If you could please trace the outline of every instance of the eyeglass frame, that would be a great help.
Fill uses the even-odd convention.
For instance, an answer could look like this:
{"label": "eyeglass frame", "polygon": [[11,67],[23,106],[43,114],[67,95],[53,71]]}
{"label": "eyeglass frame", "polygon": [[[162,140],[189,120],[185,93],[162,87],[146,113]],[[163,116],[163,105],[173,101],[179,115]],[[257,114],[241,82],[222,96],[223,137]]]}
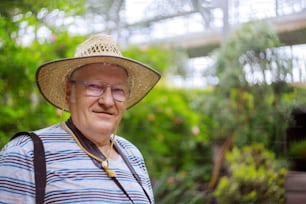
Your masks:
{"label": "eyeglass frame", "polygon": [[[69,82],[72,83],[77,84],[84,85],[86,89],[86,93],[88,96],[99,97],[105,93],[106,88],[110,86],[111,90],[112,97],[115,101],[124,102],[128,100],[130,92],[129,88],[125,89],[121,87],[119,89],[123,90],[124,95],[126,95],[124,99],[122,100],[117,98],[113,91],[113,86],[119,85],[121,84],[109,84],[100,80],[94,80],[84,81],[72,79],[69,79]],[[95,89],[95,91],[98,91],[98,89],[100,93],[99,94],[95,94],[89,93],[90,89],[91,88]],[[90,87],[90,85],[93,85],[100,86],[99,88],[97,87]],[[93,83],[90,84],[90,82],[99,82],[99,84]]]}

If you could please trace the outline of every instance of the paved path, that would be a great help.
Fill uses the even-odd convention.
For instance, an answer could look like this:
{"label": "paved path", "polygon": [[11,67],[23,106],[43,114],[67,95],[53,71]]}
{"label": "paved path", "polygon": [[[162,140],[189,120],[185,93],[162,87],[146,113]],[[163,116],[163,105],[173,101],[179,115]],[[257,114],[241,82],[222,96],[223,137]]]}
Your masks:
{"label": "paved path", "polygon": [[290,171],[289,171],[286,177],[285,182],[285,187],[286,191],[285,196],[285,204],[306,204],[306,172]]}

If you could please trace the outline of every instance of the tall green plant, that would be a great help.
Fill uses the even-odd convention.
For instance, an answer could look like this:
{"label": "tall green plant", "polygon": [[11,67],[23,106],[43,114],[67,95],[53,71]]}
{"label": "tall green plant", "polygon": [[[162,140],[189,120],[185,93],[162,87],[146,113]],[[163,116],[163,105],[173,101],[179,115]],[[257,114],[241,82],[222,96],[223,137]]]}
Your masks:
{"label": "tall green plant", "polygon": [[236,145],[244,145],[253,142],[262,142],[271,148],[275,151],[280,151],[281,143],[284,131],[288,123],[288,118],[291,107],[282,102],[282,94],[288,93],[293,91],[285,80],[292,76],[292,66],[290,57],[283,54],[277,49],[281,44],[276,34],[267,23],[260,21],[247,23],[232,34],[212,55],[216,60],[214,65],[211,70],[210,74],[218,78],[219,82],[211,95],[204,100],[198,99],[198,105],[204,113],[208,113],[215,122],[215,125],[211,127],[210,131],[211,139],[216,140],[224,140],[230,136],[232,136]]}

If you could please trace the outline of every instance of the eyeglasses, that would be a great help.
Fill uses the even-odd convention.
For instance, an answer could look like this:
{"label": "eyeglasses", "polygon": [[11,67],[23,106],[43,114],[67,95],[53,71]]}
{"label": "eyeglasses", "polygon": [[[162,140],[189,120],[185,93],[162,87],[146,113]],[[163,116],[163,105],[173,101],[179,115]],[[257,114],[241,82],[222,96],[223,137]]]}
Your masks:
{"label": "eyeglasses", "polygon": [[99,97],[100,96],[104,93],[107,87],[110,87],[113,99],[117,101],[122,102],[126,101],[129,95],[129,91],[127,87],[121,84],[113,85],[108,84],[102,81],[96,80],[84,81],[74,80],[70,80],[71,83],[74,83],[84,85],[86,88],[86,94],[89,96]]}

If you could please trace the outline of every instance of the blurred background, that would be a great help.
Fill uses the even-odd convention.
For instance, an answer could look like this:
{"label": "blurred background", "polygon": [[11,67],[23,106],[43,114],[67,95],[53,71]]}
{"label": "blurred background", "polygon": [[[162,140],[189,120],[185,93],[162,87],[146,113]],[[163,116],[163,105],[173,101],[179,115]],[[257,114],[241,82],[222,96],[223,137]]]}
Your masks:
{"label": "blurred background", "polygon": [[[76,46],[92,34],[101,33],[111,34],[117,41],[124,55],[148,64],[162,73],[162,80],[152,92],[139,104],[126,112],[120,127],[118,134],[132,141],[143,153],[152,181],[156,202],[160,204],[181,203],[234,203],[306,203],[306,55],[306,0],[109,0],[69,0],[65,1],[53,0],[0,0],[0,105],[0,147],[3,147],[16,132],[38,129],[61,121],[61,112],[50,105],[40,96],[35,83],[35,73],[38,66],[45,62],[73,56]],[[68,118],[70,114],[64,112],[64,118]]]}

